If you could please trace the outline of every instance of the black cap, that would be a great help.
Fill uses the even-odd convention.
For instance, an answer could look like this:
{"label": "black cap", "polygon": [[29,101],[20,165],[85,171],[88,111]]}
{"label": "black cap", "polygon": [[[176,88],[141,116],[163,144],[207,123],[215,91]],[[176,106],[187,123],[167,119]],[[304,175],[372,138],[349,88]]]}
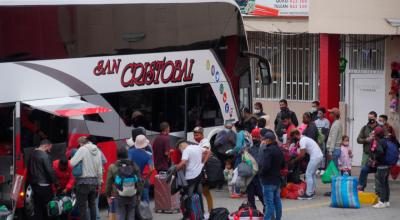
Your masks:
{"label": "black cap", "polygon": [[269,131],[266,132],[262,134],[261,133],[261,138],[263,139],[276,140],[276,137],[274,133]]}

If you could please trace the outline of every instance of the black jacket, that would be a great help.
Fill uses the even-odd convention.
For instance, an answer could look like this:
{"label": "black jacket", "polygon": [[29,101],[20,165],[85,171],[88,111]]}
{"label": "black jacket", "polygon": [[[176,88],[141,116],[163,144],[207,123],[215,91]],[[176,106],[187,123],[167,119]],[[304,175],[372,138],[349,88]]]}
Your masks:
{"label": "black jacket", "polygon": [[304,130],[302,134],[314,140],[314,141],[318,143],[318,133],[319,133],[318,129],[315,124],[314,122],[310,122]]}
{"label": "black jacket", "polygon": [[265,147],[261,146],[262,151],[261,155],[262,159],[260,159],[261,165],[260,173],[259,173],[261,180],[264,185],[278,185],[278,187],[281,183],[281,176],[280,172],[285,166],[284,156],[282,150],[275,144],[270,144],[272,145],[268,145]]}
{"label": "black jacket", "polygon": [[28,172],[29,183],[32,184],[49,184],[58,183],[58,181],[55,175],[55,172],[52,166],[51,160],[48,154],[40,150],[33,150],[30,155],[29,167],[28,168],[29,174]]}

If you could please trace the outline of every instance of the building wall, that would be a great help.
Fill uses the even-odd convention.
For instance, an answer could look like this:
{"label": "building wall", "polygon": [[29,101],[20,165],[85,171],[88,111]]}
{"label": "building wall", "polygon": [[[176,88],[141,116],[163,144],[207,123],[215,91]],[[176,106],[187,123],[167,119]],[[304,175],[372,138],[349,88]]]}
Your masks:
{"label": "building wall", "polygon": [[328,0],[310,0],[309,7],[309,33],[324,33],[347,34],[368,34],[391,35],[396,35],[400,34],[399,27],[393,27],[386,22],[385,18],[394,18],[399,19],[399,15],[400,1],[398,0]]}
{"label": "building wall", "polygon": [[393,37],[389,37],[386,39],[386,43],[385,48],[386,46],[385,61],[385,75],[386,89],[385,111],[389,118],[389,123],[392,124],[395,129],[397,133],[397,137],[400,137],[400,113],[398,112],[391,112],[389,107],[390,105],[390,100],[389,93],[391,86],[391,63],[395,61],[400,63],[400,36],[395,36]]}

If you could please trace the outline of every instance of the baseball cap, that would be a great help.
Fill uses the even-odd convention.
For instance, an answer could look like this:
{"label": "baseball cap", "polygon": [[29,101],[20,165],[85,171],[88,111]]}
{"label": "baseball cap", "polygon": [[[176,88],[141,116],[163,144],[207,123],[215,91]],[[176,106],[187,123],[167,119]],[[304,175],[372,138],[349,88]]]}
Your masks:
{"label": "baseball cap", "polygon": [[204,131],[204,129],[202,127],[198,126],[194,128],[193,132],[196,133],[203,133]]}
{"label": "baseball cap", "polygon": [[268,131],[266,132],[262,135],[262,139],[276,140],[276,137],[274,133],[272,132]]}
{"label": "baseball cap", "polygon": [[339,109],[335,107],[335,108],[330,109],[327,111],[336,115],[340,115],[340,110]]}

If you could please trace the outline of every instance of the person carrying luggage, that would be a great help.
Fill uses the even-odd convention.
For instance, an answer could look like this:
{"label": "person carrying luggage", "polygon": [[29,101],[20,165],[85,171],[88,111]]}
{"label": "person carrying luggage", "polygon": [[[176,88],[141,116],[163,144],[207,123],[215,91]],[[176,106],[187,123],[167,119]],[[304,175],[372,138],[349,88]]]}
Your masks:
{"label": "person carrying luggage", "polygon": [[[59,184],[59,188],[57,193],[63,195],[69,195],[70,197],[70,193],[73,188],[75,183],[75,179],[72,173],[72,168],[70,165],[68,160],[64,157],[61,158],[61,159],[53,161],[53,168],[55,172],[56,177],[58,180]],[[64,220],[68,219],[68,213],[64,213],[58,218]]]}
{"label": "person carrying luggage", "polygon": [[[130,160],[136,164],[137,164],[140,169],[141,176],[143,177],[144,185],[141,201],[146,201],[144,202],[150,203],[149,193],[150,185],[150,178],[153,172],[154,168],[152,157],[145,149],[149,146],[149,141],[146,137],[145,135],[139,135],[135,138],[134,147],[130,147],[128,151],[128,156]],[[149,170],[148,174],[144,175],[144,170],[147,165]]]}
{"label": "person carrying luggage", "polygon": [[307,189],[306,193],[298,198],[300,200],[310,200],[314,198],[316,186],[316,172],[323,158],[323,155],[321,150],[317,143],[312,139],[300,134],[299,130],[295,129],[291,131],[291,135],[294,142],[299,142],[300,152],[298,156],[290,162],[293,163],[300,160],[304,157],[306,153],[310,156],[310,160],[307,166],[306,173],[306,181],[307,185],[306,189]]}
{"label": "person carrying luggage", "polygon": [[51,185],[55,184],[58,189],[58,181],[51,163],[50,156],[48,155],[52,148],[52,145],[50,141],[45,139],[40,142],[40,146],[34,149],[31,154],[28,169],[28,180],[32,187],[33,193],[34,213],[33,220],[41,220],[50,219],[47,213],[47,205],[53,197],[53,193]]}
{"label": "person carrying luggage", "polygon": [[194,210],[192,207],[192,200],[195,196],[196,193],[200,198],[201,211],[205,210],[203,205],[202,198],[201,182],[203,177],[202,171],[204,166],[211,154],[209,149],[200,147],[196,145],[189,145],[185,140],[181,140],[177,142],[177,147],[181,150],[182,154],[182,158],[180,163],[175,166],[176,170],[185,170],[185,178],[189,186],[185,188],[182,194],[182,205],[184,209],[183,212],[183,219],[186,220],[192,218],[189,216],[198,216],[200,213],[192,213],[200,210]]}
{"label": "person carrying luggage", "polygon": [[143,191],[143,182],[141,179],[141,175],[140,168],[132,161],[128,157],[128,150],[124,147],[121,146],[117,148],[117,161],[109,166],[107,174],[106,185],[105,192],[110,206],[113,198],[117,199],[116,200],[116,210],[117,220],[135,220],[135,211],[136,207],[140,202],[141,194]]}
{"label": "person carrying luggage", "polygon": [[[76,193],[80,219],[87,219],[96,220],[97,217],[96,212],[97,208],[96,199],[99,193],[103,179],[103,169],[102,154],[100,150],[93,143],[89,141],[87,137],[83,136],[78,138],[78,142],[80,146],[75,155],[71,158],[70,163],[72,167],[75,167],[78,163],[82,162],[82,175],[76,178]],[[86,211],[90,209],[89,213]],[[89,218],[88,214],[91,216]]]}

